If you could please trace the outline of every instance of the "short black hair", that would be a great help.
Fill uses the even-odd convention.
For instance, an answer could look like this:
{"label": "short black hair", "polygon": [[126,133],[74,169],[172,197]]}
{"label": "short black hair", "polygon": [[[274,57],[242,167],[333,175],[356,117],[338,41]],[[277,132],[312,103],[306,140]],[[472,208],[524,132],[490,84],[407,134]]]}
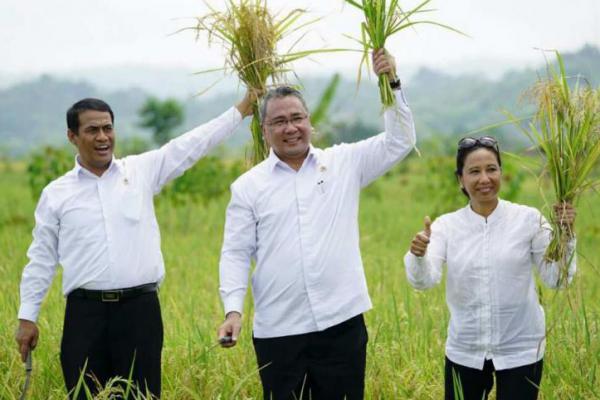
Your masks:
{"label": "short black hair", "polygon": [[[501,157],[499,152],[498,147],[488,146],[483,144],[477,141],[473,146],[465,148],[459,146],[457,150],[456,161],[456,168],[455,172],[457,179],[462,176],[465,162],[467,156],[474,151],[482,148],[487,150],[493,153],[496,157],[499,167],[502,167]],[[470,197],[465,189],[461,187],[461,190],[465,196]]]}
{"label": "short black hair", "polygon": [[114,125],[114,114],[111,108],[107,103],[102,100],[94,98],[85,98],[75,103],[67,110],[66,114],[67,126],[74,134],[78,134],[78,130],[80,125],[79,116],[80,113],[89,110],[104,112],[108,112],[111,117],[111,121]]}
{"label": "short black hair", "polygon": [[262,124],[266,116],[266,112],[268,103],[271,99],[276,98],[282,98],[286,97],[291,96],[298,98],[301,102],[305,110],[308,112],[308,108],[301,92],[298,90],[290,86],[279,86],[269,90],[264,96],[261,103],[259,111],[260,115],[260,120]]}

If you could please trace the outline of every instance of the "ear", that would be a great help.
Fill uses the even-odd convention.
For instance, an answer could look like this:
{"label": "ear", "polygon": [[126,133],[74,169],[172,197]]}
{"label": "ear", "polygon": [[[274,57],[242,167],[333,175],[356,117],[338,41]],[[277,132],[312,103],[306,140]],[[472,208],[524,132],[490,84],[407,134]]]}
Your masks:
{"label": "ear", "polygon": [[270,138],[268,133],[264,125],[261,124],[261,129],[264,142],[270,147],[270,143],[269,140]]}
{"label": "ear", "polygon": [[68,129],[67,131],[67,135],[68,139],[72,144],[76,146],[77,145],[76,141],[77,137],[77,133],[76,135],[72,130]]}

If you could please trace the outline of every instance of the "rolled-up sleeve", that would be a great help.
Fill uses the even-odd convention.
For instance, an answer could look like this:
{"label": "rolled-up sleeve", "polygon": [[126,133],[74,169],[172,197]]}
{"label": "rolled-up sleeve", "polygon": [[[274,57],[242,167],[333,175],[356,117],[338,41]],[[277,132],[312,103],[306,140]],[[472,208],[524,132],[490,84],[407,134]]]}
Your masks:
{"label": "rolled-up sleeve", "polygon": [[20,288],[20,306],[17,318],[37,322],[41,304],[51,284],[58,265],[58,240],[59,222],[52,210],[46,191],[43,191],[35,211],[35,226],[33,232],[33,240],[27,252],[29,262],[23,270]]}
{"label": "rolled-up sleeve", "polygon": [[226,218],[223,243],[219,267],[220,277],[220,294],[223,302],[225,315],[233,310],[242,313],[245,294],[247,290],[251,261],[256,252],[256,229],[257,219],[250,202],[242,189],[239,181],[232,184],[231,189],[232,196],[226,212]]}

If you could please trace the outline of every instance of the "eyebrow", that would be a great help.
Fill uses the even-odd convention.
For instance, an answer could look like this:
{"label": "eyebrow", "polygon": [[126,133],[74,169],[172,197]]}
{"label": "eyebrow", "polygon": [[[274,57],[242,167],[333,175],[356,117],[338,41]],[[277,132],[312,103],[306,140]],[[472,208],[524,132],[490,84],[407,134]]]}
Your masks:
{"label": "eyebrow", "polygon": [[106,129],[108,127],[112,128],[113,126],[113,124],[112,123],[100,124],[93,124],[93,123],[82,128],[85,130],[93,129],[104,128]]}
{"label": "eyebrow", "polygon": [[[303,112],[295,112],[291,114],[290,113],[289,117],[293,117],[292,118],[296,116],[300,116],[306,114]],[[271,119],[274,120],[278,120],[287,118],[287,116],[285,115],[279,115]]]}
{"label": "eyebrow", "polygon": [[[468,167],[467,170],[470,171],[475,170],[483,168],[479,166],[474,166],[472,167]],[[500,167],[496,164],[488,164],[483,167],[484,168],[486,168],[493,167],[495,168]]]}

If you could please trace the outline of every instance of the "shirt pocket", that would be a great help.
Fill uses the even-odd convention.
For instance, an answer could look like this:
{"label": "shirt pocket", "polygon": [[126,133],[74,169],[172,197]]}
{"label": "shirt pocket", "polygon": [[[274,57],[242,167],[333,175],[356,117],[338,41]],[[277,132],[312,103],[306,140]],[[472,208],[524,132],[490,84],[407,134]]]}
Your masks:
{"label": "shirt pocket", "polygon": [[142,213],[142,204],[143,194],[140,188],[130,184],[121,184],[125,187],[121,187],[120,195],[118,199],[118,204],[116,204],[120,212],[126,220],[136,223],[140,221]]}

